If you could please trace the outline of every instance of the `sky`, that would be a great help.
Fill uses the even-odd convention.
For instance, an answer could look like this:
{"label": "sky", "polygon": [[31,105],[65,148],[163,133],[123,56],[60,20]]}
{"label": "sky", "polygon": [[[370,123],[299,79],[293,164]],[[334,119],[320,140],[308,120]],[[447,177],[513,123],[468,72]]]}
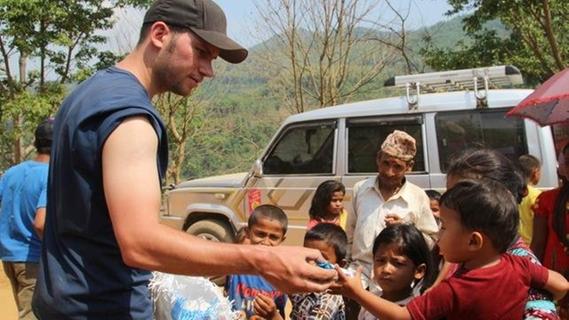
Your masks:
{"label": "sky", "polygon": [[[265,2],[262,0],[215,0],[218,5],[223,9],[226,14],[228,22],[228,35],[246,47],[250,47],[265,39],[260,39],[256,23],[257,10],[256,5]],[[450,8],[446,0],[392,0],[392,4],[403,11],[410,7],[410,16],[408,20],[408,28],[413,29],[431,25],[449,18],[443,15]],[[130,50],[136,41],[138,36],[138,30],[142,20],[143,15],[143,11],[128,10],[126,11],[121,11],[117,13],[117,24],[109,36],[109,48],[116,48],[122,52],[126,52]],[[377,15],[380,14],[385,21],[391,20],[393,16],[385,5],[380,5],[377,9]]]}

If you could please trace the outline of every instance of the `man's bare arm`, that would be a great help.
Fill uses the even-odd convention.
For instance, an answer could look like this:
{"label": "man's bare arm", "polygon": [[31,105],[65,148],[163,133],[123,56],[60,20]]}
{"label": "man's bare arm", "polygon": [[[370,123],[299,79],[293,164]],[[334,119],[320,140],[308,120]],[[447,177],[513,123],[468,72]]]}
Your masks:
{"label": "man's bare arm", "polygon": [[329,287],[336,275],[335,270],[323,270],[306,262],[311,260],[322,259],[319,251],[294,247],[280,247],[248,246],[218,243],[201,239],[163,225],[159,223],[160,195],[160,182],[158,177],[156,156],[158,143],[156,132],[145,117],[135,117],[126,120],[114,130],[105,143],[103,150],[103,180],[106,199],[115,234],[124,261],[128,266],[171,273],[191,275],[213,275],[237,273],[260,274],[284,292],[305,291],[322,291]]}
{"label": "man's bare arm", "polygon": [[36,210],[36,213],[33,224],[34,229],[40,239],[43,239],[43,234],[45,223],[46,212],[46,208],[45,207],[41,207]]}

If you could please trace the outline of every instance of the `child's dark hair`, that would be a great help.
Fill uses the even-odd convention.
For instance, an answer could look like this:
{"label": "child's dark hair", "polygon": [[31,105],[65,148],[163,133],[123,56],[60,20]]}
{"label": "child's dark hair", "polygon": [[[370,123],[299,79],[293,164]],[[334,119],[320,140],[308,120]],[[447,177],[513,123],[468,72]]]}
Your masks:
{"label": "child's dark hair", "polygon": [[520,169],[509,159],[497,151],[489,149],[469,149],[461,153],[455,158],[453,158],[447,170],[447,176],[454,176],[478,180],[492,180],[502,183],[514,196],[519,204],[527,191],[527,184]]}
{"label": "child's dark hair", "polygon": [[335,252],[337,260],[340,261],[346,258],[347,238],[345,231],[339,226],[334,224],[328,223],[320,223],[315,226],[311,229],[305,234],[304,241],[323,241],[332,246]]}
{"label": "child's dark hair", "polygon": [[522,155],[518,158],[518,162],[521,170],[527,182],[531,177],[532,175],[534,170],[538,169],[541,167],[541,163],[539,159],[533,155],[525,154],[526,155]]}
{"label": "child's dark hair", "polygon": [[341,192],[345,194],[345,186],[340,182],[333,180],[328,180],[321,183],[317,188],[314,195],[309,212],[310,219],[320,218],[326,216],[327,212],[327,208],[330,203],[334,192]]}
{"label": "child's dark hair", "polygon": [[286,233],[288,226],[288,219],[286,215],[282,209],[278,207],[273,205],[265,204],[266,205],[261,205],[255,208],[252,213],[248,220],[248,229],[252,228],[253,225],[257,224],[259,220],[265,218],[278,221],[281,225],[283,230],[283,234],[287,234]]}
{"label": "child's dark hair", "polygon": [[441,196],[441,193],[435,190],[429,189],[430,190],[425,190],[425,192],[429,198],[430,200],[434,200],[439,201]]}
{"label": "child's dark hair", "polygon": [[490,240],[496,250],[500,253],[504,253],[513,243],[517,238],[517,234],[519,222],[519,215],[517,203],[512,195],[503,184],[494,181],[484,180],[479,181],[467,179],[459,182],[454,186],[442,195],[440,202],[442,206],[454,210],[458,213],[462,225],[466,228],[484,233]]}
{"label": "child's dark hair", "polygon": [[400,252],[411,260],[417,267],[421,264],[425,264],[426,268],[425,278],[424,276],[422,290],[427,289],[435,280],[436,274],[431,251],[428,246],[422,233],[412,224],[397,224],[386,227],[382,230],[379,235],[375,238],[373,246],[373,255],[375,256],[378,250],[381,245],[388,245],[395,244],[399,246]]}

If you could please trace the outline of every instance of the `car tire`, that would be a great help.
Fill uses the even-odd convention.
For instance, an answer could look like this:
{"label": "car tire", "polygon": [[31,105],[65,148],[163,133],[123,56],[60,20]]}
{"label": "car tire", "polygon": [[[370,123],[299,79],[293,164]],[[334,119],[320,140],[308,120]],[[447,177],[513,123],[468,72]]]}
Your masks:
{"label": "car tire", "polygon": [[191,234],[208,240],[220,242],[233,242],[234,238],[233,233],[231,229],[227,224],[220,221],[214,220],[201,220],[192,224],[186,231],[186,232]]}
{"label": "car tire", "polygon": [[[192,224],[186,231],[186,232],[191,234],[208,240],[220,242],[234,242],[233,233],[228,225],[220,221],[214,220],[201,220]],[[224,287],[226,282],[226,276],[213,276],[208,279],[220,287]]]}

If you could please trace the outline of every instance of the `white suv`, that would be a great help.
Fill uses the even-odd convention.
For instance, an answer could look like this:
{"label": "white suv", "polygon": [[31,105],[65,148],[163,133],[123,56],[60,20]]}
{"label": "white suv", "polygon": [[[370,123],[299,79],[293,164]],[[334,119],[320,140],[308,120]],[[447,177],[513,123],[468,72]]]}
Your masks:
{"label": "white suv", "polygon": [[[467,148],[484,147],[496,149],[515,161],[522,154],[535,154],[542,162],[542,176],[539,187],[550,188],[557,186],[556,159],[550,127],[543,128],[530,121],[505,117],[505,113],[533,91],[526,89],[492,90],[492,83],[520,83],[521,77],[516,67],[504,66],[398,77],[388,80],[388,84],[404,86],[407,90],[406,96],[366,101],[324,108],[288,117],[284,122],[249,172],[193,180],[181,183],[167,193],[165,199],[165,211],[162,216],[162,222],[212,240],[232,241],[235,230],[246,224],[249,213],[256,205],[268,203],[279,206],[287,213],[289,220],[288,244],[301,244],[304,233],[313,192],[320,183],[331,178],[340,181],[348,188],[344,206],[351,211],[351,191],[355,183],[370,176],[376,175],[375,156],[378,144],[395,129],[406,131],[416,139],[418,150],[413,171],[406,176],[410,181],[426,189],[444,189],[446,168],[452,155]],[[430,87],[436,90],[447,86],[459,87],[467,90],[441,93],[420,94],[419,90]],[[478,89],[479,80],[483,89]]]}

